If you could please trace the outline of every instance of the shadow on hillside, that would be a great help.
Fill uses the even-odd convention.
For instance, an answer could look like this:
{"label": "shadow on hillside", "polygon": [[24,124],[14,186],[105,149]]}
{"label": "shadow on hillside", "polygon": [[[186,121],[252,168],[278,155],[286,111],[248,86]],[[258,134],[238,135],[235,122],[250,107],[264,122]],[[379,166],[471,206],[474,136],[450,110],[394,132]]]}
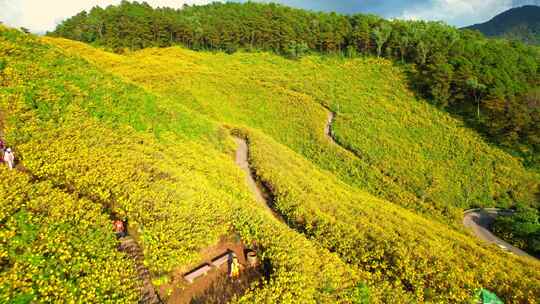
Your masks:
{"label": "shadow on hillside", "polygon": [[[420,101],[424,101],[435,107],[439,110],[448,114],[453,118],[463,123],[463,126],[479,134],[483,141],[504,151],[519,159],[523,165],[527,168],[535,170],[540,170],[540,165],[539,161],[535,159],[534,154],[530,155],[519,151],[515,148],[510,147],[501,143],[503,139],[492,136],[488,133],[486,127],[482,121],[482,115],[480,121],[476,116],[469,113],[476,113],[476,106],[472,104],[465,104],[461,103],[452,106],[437,104],[427,92],[431,89],[425,85],[421,85],[419,78],[425,76],[421,74],[409,65],[395,63],[395,65],[401,68],[405,71],[408,90],[414,93],[414,97]],[[540,198],[540,191],[535,194]],[[480,113],[486,110],[481,108]],[[489,118],[485,116],[484,120]]]}
{"label": "shadow on hillside", "polygon": [[195,296],[191,299],[190,304],[221,303],[227,303],[235,297],[240,296],[251,288],[257,288],[262,284],[263,272],[263,268],[258,267],[256,268],[248,268],[244,270],[238,279],[234,280],[223,274],[212,283],[209,288],[200,294]]}

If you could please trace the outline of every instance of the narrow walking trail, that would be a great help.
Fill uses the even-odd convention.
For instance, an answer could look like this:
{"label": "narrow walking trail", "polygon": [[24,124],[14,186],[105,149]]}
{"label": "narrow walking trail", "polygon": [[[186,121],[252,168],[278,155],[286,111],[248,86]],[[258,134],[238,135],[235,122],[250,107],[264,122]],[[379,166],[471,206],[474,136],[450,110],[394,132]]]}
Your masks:
{"label": "narrow walking trail", "polygon": [[[476,209],[472,210],[469,210],[465,212],[463,220],[463,225],[468,228],[470,228],[477,237],[489,243],[497,244],[501,249],[520,256],[535,258],[518,248],[513,246],[494,235],[489,229],[495,219],[498,215],[502,215],[503,211],[498,209]],[[325,107],[328,112],[326,125],[325,126],[324,133],[328,140],[334,144],[340,147],[356,156],[359,156],[357,154],[344,147],[337,142],[332,131],[332,124],[336,116],[336,114],[329,109]]]}
{"label": "narrow walking trail", "polygon": [[265,189],[264,185],[258,184],[256,181],[256,177],[250,167],[249,162],[249,151],[247,141],[235,136],[234,139],[237,144],[236,157],[236,163],[246,174],[246,182],[249,188],[253,194],[255,199],[271,213],[276,218],[282,222],[285,222],[282,216],[281,216],[271,207],[273,199],[271,194],[269,190]]}
{"label": "narrow walking trail", "polygon": [[[141,284],[139,303],[146,304],[160,304],[162,303],[157,294],[151,281],[150,273],[144,264],[144,256],[140,247],[132,237],[128,236],[119,240],[118,250],[126,253],[128,257],[132,259],[135,264],[137,272],[137,278]],[[33,179],[37,180],[39,178],[36,177],[19,162],[16,162],[15,170],[28,175]],[[2,130],[0,128],[0,138],[3,138]]]}
{"label": "narrow walking trail", "polygon": [[336,115],[334,112],[330,111],[328,111],[327,121],[324,132],[326,136],[333,144],[338,145],[339,145],[335,140],[332,131],[331,127]]}
{"label": "narrow walking trail", "polygon": [[119,251],[125,252],[135,263],[137,274],[138,279],[142,284],[140,288],[140,292],[139,303],[148,304],[161,304],[162,302],[157,294],[151,281],[151,276],[149,271],[144,264],[144,258],[142,250],[137,243],[131,236],[127,236],[120,239]]}
{"label": "narrow walking trail", "polygon": [[[159,304],[163,303],[156,292],[152,283],[150,272],[144,264],[144,256],[142,250],[135,240],[130,235],[119,239],[119,243],[118,250],[125,253],[135,264],[137,272],[137,278],[141,284],[140,291],[139,303],[146,304]],[[16,170],[29,175],[36,180],[36,177],[20,163],[17,163]]]}
{"label": "narrow walking trail", "polygon": [[333,144],[337,146],[347,153],[354,157],[361,159],[362,159],[362,156],[357,152],[349,149],[338,143],[335,138],[334,133],[332,130],[332,125],[336,117],[336,113],[324,106],[323,106],[326,110],[328,114],[327,115],[327,119],[326,124],[324,129],[324,133],[327,139]]}
{"label": "narrow walking trail", "polygon": [[492,208],[488,209],[474,209],[465,211],[463,221],[464,226],[471,229],[478,238],[487,242],[498,245],[501,249],[520,256],[524,256],[534,258],[534,257],[504,241],[493,234],[489,229],[495,220],[495,217],[504,215],[504,211],[499,209]]}

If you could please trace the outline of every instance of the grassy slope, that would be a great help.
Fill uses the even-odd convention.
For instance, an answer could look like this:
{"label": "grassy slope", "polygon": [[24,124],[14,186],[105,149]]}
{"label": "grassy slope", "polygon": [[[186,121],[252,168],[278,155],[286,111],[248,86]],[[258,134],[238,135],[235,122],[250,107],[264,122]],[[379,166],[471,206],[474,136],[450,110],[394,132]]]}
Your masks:
{"label": "grassy slope", "polygon": [[[248,128],[240,131],[250,139],[253,152],[251,158],[261,176],[277,193],[277,208],[288,217],[291,225],[329,250],[338,254],[343,262],[370,273],[368,281],[375,299],[390,299],[390,292],[398,293],[394,300],[462,302],[473,289],[480,286],[491,288],[511,302],[533,301],[539,295],[537,263],[503,255],[492,247],[481,246],[472,238],[368,195],[360,189],[390,197],[411,208],[429,212],[435,212],[473,204],[473,198],[490,196],[478,203],[491,204],[497,192],[515,188],[519,195],[527,196],[527,192],[518,189],[533,180],[518,162],[501,152],[491,148],[448,116],[414,99],[401,84],[400,71],[383,61],[359,60],[353,62],[308,58],[299,63],[266,54],[241,54],[233,55],[197,53],[175,48],[137,52],[127,57],[111,55],[68,40],[51,40],[65,50],[79,54],[112,72],[174,101],[176,92],[189,92],[191,99],[177,98],[177,102],[225,124],[237,126],[244,125],[261,129],[266,135]],[[453,167],[460,168],[457,179],[444,170],[435,170],[440,195],[421,201],[414,198],[415,188],[409,185],[421,179],[417,176],[432,171],[429,167],[440,162],[440,158]],[[455,183],[467,175],[480,179],[484,171],[501,181],[490,184],[491,190],[480,187],[463,202],[442,199],[459,197],[444,180],[448,179]],[[336,129],[339,140],[361,155],[360,159],[330,144],[322,133],[327,113],[319,103],[325,103],[339,113]],[[377,130],[386,127],[378,118],[382,115],[390,119],[391,133],[377,136]],[[405,118],[412,125],[424,123],[432,128],[420,129],[398,127]],[[381,136],[386,136],[387,155],[379,148]],[[368,123],[366,133],[357,125],[363,116]],[[402,164],[389,166],[384,163],[400,159]],[[513,172],[505,172],[492,167],[494,163]],[[469,164],[474,157],[490,161],[482,162]],[[414,170],[415,160],[423,169]],[[411,202],[402,202],[399,198],[410,198]],[[464,181],[472,186],[475,180]],[[333,83],[333,77],[342,83]]]}
{"label": "grassy slope", "polygon": [[[104,206],[112,207],[138,227],[149,267],[157,274],[196,263],[199,249],[214,243],[221,235],[236,231],[246,241],[257,240],[274,269],[270,284],[245,296],[242,301],[299,302],[329,302],[346,301],[355,282],[365,280],[370,286],[373,302],[435,301],[460,302],[477,286],[492,288],[510,302],[532,301],[540,295],[537,263],[513,257],[506,258],[492,247],[479,246],[475,240],[367,194],[343,182],[362,187],[348,171],[358,161],[336,147],[330,146],[321,134],[326,114],[310,96],[276,84],[282,81],[260,81],[258,73],[252,72],[253,82],[234,77],[235,66],[229,66],[229,78],[207,66],[207,83],[201,83],[197,77],[179,77],[174,70],[164,79],[162,69],[148,74],[148,67],[131,75],[152,80],[157,95],[101,71],[75,56],[66,56],[58,50],[17,32],[1,29],[0,50],[8,65],[1,73],[0,107],[7,117],[6,134],[8,141],[16,147],[24,165],[39,179],[51,184],[38,195],[52,199],[47,203],[59,210],[69,199],[66,193],[74,193],[96,212],[83,220],[75,218],[67,228],[90,223],[90,232],[81,233],[90,246],[102,246],[107,259],[86,258],[99,267],[127,262],[114,251],[114,238],[92,241],[91,233],[103,235],[107,225]],[[252,159],[258,172],[276,191],[278,208],[304,236],[273,219],[253,201],[231,157],[232,142],[217,125],[194,111],[228,124],[258,126],[268,135],[249,129],[243,131],[251,139]],[[27,292],[13,282],[23,280],[41,301],[49,291],[52,300],[61,297],[60,287],[46,290],[33,289],[37,279],[30,271],[16,271],[20,262],[31,263],[31,258],[19,261],[6,248],[16,245],[11,238],[2,238],[3,267],[0,284],[9,297]],[[62,257],[47,255],[40,243],[32,239],[27,249],[31,255],[42,255],[50,264],[58,263]],[[111,290],[116,287],[113,282],[122,275],[115,273],[112,282],[97,274],[88,289],[94,294],[98,283]],[[118,73],[134,68],[122,64],[123,58],[99,52]],[[24,202],[16,202],[4,212],[6,221],[13,221]],[[188,53],[192,58],[191,65],[183,69],[185,75],[193,74],[202,54]],[[187,90],[170,88],[165,91],[157,90],[169,79],[177,85],[185,85]],[[127,287],[114,296],[128,300],[134,295]],[[242,99],[229,92],[241,85],[243,98],[251,91],[251,98]],[[51,227],[50,218],[55,213],[43,212],[43,228]],[[342,156],[342,162],[324,163],[324,157]],[[58,287],[72,284],[64,275],[59,276]],[[173,48],[165,58],[186,57]],[[66,252],[76,252],[67,241],[59,246]],[[264,54],[267,63],[282,59]],[[101,300],[112,299],[112,294],[98,294]],[[273,115],[259,116],[261,106]],[[11,187],[5,191],[16,196],[18,187]],[[299,134],[312,139],[313,144],[298,138]],[[145,118],[146,111],[156,113],[153,119]],[[325,166],[334,171],[337,177],[320,168]],[[3,236],[8,235],[7,225],[0,228]],[[17,273],[20,277],[9,276],[5,269]],[[63,194],[56,200],[54,190]],[[24,181],[14,180],[15,185],[23,185]],[[305,160],[306,154],[317,166]],[[80,271],[72,269],[74,275],[81,275]],[[64,258],[68,267],[72,259]]]}
{"label": "grassy slope", "polygon": [[[412,209],[438,216],[452,217],[459,223],[461,209],[480,206],[509,206],[514,200],[532,204],[538,177],[526,171],[517,160],[507,154],[484,143],[477,134],[463,127],[459,121],[415,98],[406,87],[403,73],[387,61],[371,59],[344,60],[310,57],[297,62],[266,54],[249,54],[241,53],[231,56],[223,54],[199,53],[178,48],[148,49],[125,56],[114,56],[78,43],[60,39],[48,40],[83,56],[117,75],[141,85],[156,93],[175,99],[179,92],[189,92],[193,98],[177,100],[190,108],[223,123],[245,125],[257,128],[311,160],[320,167],[331,171],[349,184]],[[329,143],[322,133],[326,119],[326,111],[321,104],[338,113],[333,132],[341,144],[355,152],[354,156]]]}
{"label": "grassy slope", "polygon": [[[20,161],[35,178],[29,180],[19,177],[20,173],[2,171],[5,180],[12,181],[9,188],[2,188],[2,223],[0,227],[2,268],[0,280],[3,301],[12,302],[19,296],[44,302],[74,297],[77,301],[85,300],[127,302],[135,302],[133,266],[122,254],[116,252],[114,238],[109,234],[108,209],[129,218],[132,230],[136,230],[145,254],[145,262],[155,276],[165,275],[173,269],[185,269],[200,262],[198,251],[217,242],[220,237],[236,232],[248,243],[254,241],[264,248],[263,254],[273,267],[271,281],[263,288],[246,295],[243,300],[249,303],[254,299],[287,302],[297,298],[305,302],[340,302],[348,298],[361,273],[289,228],[278,223],[253,201],[245,184],[241,170],[236,167],[231,156],[232,141],[210,121],[151,93],[103,72],[75,56],[66,56],[57,49],[15,30],[0,28],[0,54],[6,66],[0,73],[0,106],[6,139],[15,148]],[[17,228],[15,221],[26,208],[38,216],[41,229],[36,237],[26,237],[35,228],[29,227]],[[61,217],[67,217],[63,230],[79,234],[58,244],[47,233]],[[18,191],[30,187],[41,188],[35,195],[45,198],[49,209],[25,202]],[[53,273],[35,262],[42,260],[45,265],[66,265]],[[20,239],[24,239],[25,256],[10,248],[20,247]],[[82,254],[84,267],[81,271],[73,256]],[[49,244],[63,255],[54,255],[45,245]],[[70,195],[83,199],[76,205]],[[42,187],[38,181],[42,181],[50,187]],[[79,248],[80,239],[85,250]]]}
{"label": "grassy slope", "polygon": [[253,129],[240,132],[250,139],[252,152],[251,159],[257,173],[273,190],[276,197],[276,206],[295,227],[331,251],[338,253],[345,262],[357,266],[371,274],[370,283],[375,282],[373,289],[384,286],[383,291],[390,289],[401,301],[465,302],[469,291],[480,286],[488,287],[512,302],[534,301],[538,292],[537,262],[501,255],[499,251],[478,245],[475,239],[456,232],[445,225],[425,219],[411,212],[362,192],[356,191],[327,172],[322,171],[292,151]]}
{"label": "grassy slope", "polygon": [[[110,223],[98,204],[61,191],[48,182],[31,182],[27,175],[15,172],[8,172],[4,165],[0,170],[3,181],[0,185],[1,196],[0,201],[0,262],[2,266],[0,274],[0,303],[28,303],[33,299],[38,299],[42,302],[56,302],[61,300],[68,302],[79,302],[84,299],[88,302],[118,301],[135,302],[138,295],[136,291],[137,283],[132,279],[136,275],[135,268],[126,257],[116,251],[114,236],[110,232]],[[102,277],[105,272],[107,277]]]}

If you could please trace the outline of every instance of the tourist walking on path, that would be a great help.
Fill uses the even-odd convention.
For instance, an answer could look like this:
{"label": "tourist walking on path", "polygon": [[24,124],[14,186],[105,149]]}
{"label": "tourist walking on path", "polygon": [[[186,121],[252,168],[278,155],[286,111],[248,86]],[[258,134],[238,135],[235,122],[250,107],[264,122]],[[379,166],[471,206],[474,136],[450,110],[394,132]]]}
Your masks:
{"label": "tourist walking on path", "polygon": [[124,223],[122,220],[117,219],[113,221],[113,229],[117,238],[122,238],[127,236]]}
{"label": "tourist walking on path", "polygon": [[14,154],[11,149],[12,148],[7,148],[4,153],[4,154],[3,158],[6,163],[7,161],[8,166],[10,169],[14,169],[15,158]]}
{"label": "tourist walking on path", "polygon": [[230,271],[229,275],[232,279],[236,280],[239,278],[240,272],[240,267],[238,259],[236,256],[234,256],[231,263],[230,267]]}

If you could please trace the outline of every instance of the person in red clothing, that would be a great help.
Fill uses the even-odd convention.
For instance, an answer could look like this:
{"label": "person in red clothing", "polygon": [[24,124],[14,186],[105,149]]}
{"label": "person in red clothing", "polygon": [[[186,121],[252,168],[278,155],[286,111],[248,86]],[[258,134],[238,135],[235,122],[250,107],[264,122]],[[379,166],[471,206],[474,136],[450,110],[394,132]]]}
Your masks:
{"label": "person in red clothing", "polygon": [[117,238],[121,238],[126,236],[127,235],[125,227],[124,222],[118,219],[117,219],[113,221],[113,229]]}

